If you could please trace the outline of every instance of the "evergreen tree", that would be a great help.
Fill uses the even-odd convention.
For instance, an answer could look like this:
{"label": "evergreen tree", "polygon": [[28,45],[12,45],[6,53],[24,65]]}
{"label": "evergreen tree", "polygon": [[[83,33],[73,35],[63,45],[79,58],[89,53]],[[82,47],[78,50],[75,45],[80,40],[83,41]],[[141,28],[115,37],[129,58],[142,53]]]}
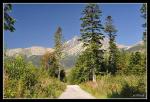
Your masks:
{"label": "evergreen tree", "polygon": [[146,13],[147,6],[148,5],[144,3],[143,5],[142,3],[142,6],[140,10],[142,15],[141,14],[142,19],[143,17],[145,21],[143,25],[142,23],[142,27],[145,28],[145,32],[144,30],[143,35],[144,46],[146,46],[146,33],[147,27],[146,29],[147,23],[146,24],[147,15],[146,17],[147,11]]}
{"label": "evergreen tree", "polygon": [[4,30],[9,30],[10,32],[14,32],[15,31],[14,24],[16,22],[14,18],[9,15],[9,11],[10,13],[12,9],[12,5],[10,4],[4,4]]}
{"label": "evergreen tree", "polygon": [[127,71],[128,71],[129,74],[133,74],[142,75],[145,71],[145,63],[143,57],[142,59],[142,54],[140,52],[136,52],[131,54],[129,66]]}
{"label": "evergreen tree", "polygon": [[91,80],[92,80],[93,76],[92,75],[92,68],[90,67],[93,67],[93,62],[91,61],[91,57],[92,55],[91,50],[90,52],[87,48],[85,51],[80,54],[82,55],[79,55],[77,60],[75,64],[75,69],[74,67],[71,71],[70,78],[71,83],[76,84],[80,84],[78,83],[85,82]]}
{"label": "evergreen tree", "polygon": [[145,27],[145,32],[144,30],[143,34],[144,48],[144,53],[145,51],[144,55],[144,59],[143,59],[145,63],[145,68],[146,66],[146,55],[147,51],[146,53],[147,48],[146,50],[146,45],[147,37],[146,39],[147,31],[147,22],[146,24],[147,15],[146,8],[147,10],[147,5],[148,4],[144,3],[141,8],[140,10],[142,14],[141,17],[144,18],[145,22],[142,26],[144,29]]}
{"label": "evergreen tree", "polygon": [[112,74],[116,74],[115,73],[117,70],[116,66],[117,52],[118,51],[115,41],[115,37],[116,35],[115,34],[117,31],[115,27],[112,23],[112,17],[111,16],[107,16],[106,20],[105,29],[104,30],[107,34],[108,32],[109,42],[109,70]]}
{"label": "evergreen tree", "polygon": [[118,55],[116,61],[116,67],[117,71],[121,74],[126,73],[126,69],[128,68],[130,56],[130,53],[129,53],[124,50],[120,50],[122,51],[118,51],[117,54]]}
{"label": "evergreen tree", "polygon": [[93,79],[93,81],[96,81],[96,76],[95,74],[96,70],[100,70],[100,66],[103,60],[103,50],[99,48],[103,47],[102,46],[101,40],[102,41],[104,37],[102,33],[101,34],[101,29],[103,29],[102,25],[101,24],[100,17],[102,12],[100,10],[98,5],[96,4],[87,4],[85,8],[82,13],[83,15],[83,17],[81,17],[82,24],[81,25],[82,28],[80,29],[81,35],[81,39],[78,40],[83,41],[84,44],[82,45],[85,47],[90,51],[91,51],[91,58],[90,58],[92,63],[91,66],[92,73]]}
{"label": "evergreen tree", "polygon": [[79,57],[75,65],[75,66],[79,71],[79,75],[76,75],[79,77],[76,79],[79,79],[79,82],[83,82],[91,80],[93,80],[93,68],[92,70],[93,65],[92,52],[88,49],[86,49]]}
{"label": "evergreen tree", "polygon": [[134,65],[140,64],[140,62],[142,58],[140,52],[135,52],[135,55],[133,52],[131,55],[130,64],[136,64]]}
{"label": "evergreen tree", "polygon": [[59,67],[58,72],[58,78],[60,81],[60,73],[61,69],[60,68],[62,67],[60,63],[60,62],[62,58],[62,49],[63,51],[62,44],[62,31],[61,27],[58,27],[56,32],[55,33],[55,47],[56,59],[58,63],[58,69]]}
{"label": "evergreen tree", "polygon": [[145,23],[142,25],[145,29],[147,24],[146,22],[147,15],[146,17],[147,12],[146,14],[147,4],[143,3],[145,4],[142,4],[142,6],[140,10],[142,14],[141,17],[145,19]]}

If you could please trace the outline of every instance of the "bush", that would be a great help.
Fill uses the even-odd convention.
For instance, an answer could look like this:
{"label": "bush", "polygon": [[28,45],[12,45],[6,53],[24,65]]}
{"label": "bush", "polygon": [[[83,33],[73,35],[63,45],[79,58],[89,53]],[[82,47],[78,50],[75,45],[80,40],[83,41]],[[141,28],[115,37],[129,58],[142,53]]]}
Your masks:
{"label": "bush", "polygon": [[38,84],[35,85],[34,90],[34,95],[32,95],[36,98],[56,98],[65,90],[66,86],[66,83],[65,85],[62,81],[61,83],[58,79],[50,78],[46,78],[44,77],[40,79],[38,83]]}
{"label": "bush", "polygon": [[65,84],[61,82],[57,79],[51,78],[48,73],[47,70],[41,68],[37,68],[31,63],[27,63],[25,62],[23,57],[19,56],[18,57],[11,59],[6,59],[4,63],[4,98],[41,98],[55,98],[59,96],[64,90],[66,88],[66,84]]}
{"label": "bush", "polygon": [[8,72],[9,78],[18,80],[18,78],[19,80],[21,76],[23,76],[26,65],[26,64],[22,57],[20,56],[18,56],[15,58],[4,60],[6,61],[4,65],[4,67],[6,71],[7,74]]}
{"label": "bush", "polygon": [[58,70],[58,64],[56,60],[56,53],[54,52],[48,53],[50,52],[46,52],[42,57],[41,62],[42,67],[47,70],[50,76],[53,77],[58,77],[58,73],[56,73]]}
{"label": "bush", "polygon": [[69,79],[67,79],[69,84],[76,84],[77,83],[75,79],[77,78],[75,78],[76,76],[76,70],[73,68],[72,68],[67,78]]}

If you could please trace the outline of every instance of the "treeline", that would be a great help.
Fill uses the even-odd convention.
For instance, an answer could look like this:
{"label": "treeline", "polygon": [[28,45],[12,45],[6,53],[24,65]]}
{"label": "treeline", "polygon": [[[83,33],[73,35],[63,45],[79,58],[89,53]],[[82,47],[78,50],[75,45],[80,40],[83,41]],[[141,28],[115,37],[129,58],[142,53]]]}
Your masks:
{"label": "treeline", "polygon": [[[106,18],[106,22],[103,28],[100,19],[102,12],[99,8],[97,4],[88,4],[82,12],[83,16],[81,19],[82,22],[81,27],[81,39],[78,40],[81,41],[85,44],[82,46],[86,47],[86,50],[81,54],[77,60],[75,67],[71,75],[75,74],[75,79],[71,79],[76,82],[76,79],[79,83],[90,80],[96,81],[96,76],[101,74],[104,73],[111,73],[111,75],[115,75],[118,73],[131,74],[129,73],[141,74],[145,72],[146,70],[146,54],[141,52],[137,52],[129,53],[124,51],[117,48],[115,40],[117,30],[113,24],[113,21],[111,16],[107,16]],[[103,33],[102,35],[102,31],[106,32],[107,36],[108,34],[109,42],[109,46],[108,51],[104,51],[104,49],[102,49],[102,42],[104,37],[105,37]]]}
{"label": "treeline", "polygon": [[[105,56],[101,66],[99,69],[95,70],[95,73],[97,77],[99,76],[103,76],[109,74],[114,75],[112,76],[120,75],[124,75],[126,76],[130,75],[141,76],[145,75],[146,71],[146,62],[145,53],[137,52],[130,53],[128,52],[122,51],[118,51],[116,60],[115,73],[116,74],[111,74],[112,71],[111,70],[115,67],[110,66],[109,62],[108,55]],[[93,74],[90,68],[91,68],[92,64],[91,59],[90,61],[90,56],[88,52],[84,52],[82,55],[80,55],[76,63],[74,68],[72,70],[69,77],[69,82],[72,84],[79,84],[83,82],[92,81],[93,76],[92,76]]]}
{"label": "treeline", "polygon": [[[83,85],[85,90],[86,90],[90,89],[95,91],[89,91],[92,93],[101,93],[102,90],[99,90],[101,83],[99,83],[100,79],[101,81],[105,81],[107,80],[103,80],[103,77],[110,76],[107,81],[109,81],[114,80],[115,82],[116,78],[114,77],[118,77],[122,78],[119,80],[124,80],[124,83],[128,83],[126,85],[124,84],[118,83],[118,85],[121,85],[120,89],[117,90],[121,91],[115,96],[111,94],[113,94],[114,90],[108,90],[108,92],[111,92],[109,96],[108,94],[104,87],[104,89],[107,94],[105,95],[108,97],[111,95],[114,97],[131,97],[135,94],[144,94],[143,97],[145,97],[146,89],[145,91],[146,83],[145,77],[146,73],[146,46],[144,52],[134,52],[130,53],[123,50],[117,48],[115,40],[115,38],[117,35],[117,30],[115,26],[113,25],[113,21],[112,16],[107,16],[106,19],[105,25],[101,25],[101,20],[102,12],[97,4],[87,4],[85,8],[82,13],[84,15],[80,18],[82,22],[80,31],[81,33],[81,39],[78,40],[81,41],[85,44],[82,46],[87,48],[86,49],[78,58],[76,62],[75,66],[72,70],[69,77],[69,80],[71,84],[79,84]],[[105,36],[102,32],[103,30],[107,35],[109,39],[109,47],[107,51],[101,48],[103,47],[102,42]],[[130,82],[132,79],[128,81],[125,79],[130,76],[136,76],[134,77],[141,76],[141,79],[134,79],[138,82],[137,83],[133,83],[134,87]],[[140,10],[142,10],[142,13],[145,19],[146,15],[146,6],[144,3],[142,7]],[[93,89],[91,84],[87,83],[92,80],[97,86]],[[138,91],[140,90],[139,87],[141,82],[142,78],[145,81],[142,81],[143,87],[142,91]],[[131,92],[123,94],[121,92],[122,89],[124,93],[124,89],[125,89],[125,91],[129,90],[133,90]],[[144,38],[144,42],[146,42],[146,39],[144,34],[143,36]],[[115,83],[110,83],[111,85]],[[129,96],[127,95],[125,94],[129,94]],[[107,83],[106,86],[108,85],[109,86]],[[147,33],[142,33],[145,34]]]}

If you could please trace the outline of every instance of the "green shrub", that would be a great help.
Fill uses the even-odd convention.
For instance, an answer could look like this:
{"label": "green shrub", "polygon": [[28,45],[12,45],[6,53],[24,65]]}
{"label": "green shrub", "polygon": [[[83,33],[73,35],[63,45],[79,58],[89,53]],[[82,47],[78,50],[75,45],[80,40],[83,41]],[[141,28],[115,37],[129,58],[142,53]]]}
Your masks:
{"label": "green shrub", "polygon": [[25,71],[26,64],[22,57],[21,56],[17,56],[14,60],[14,58],[6,60],[5,64],[4,65],[6,72],[7,74],[8,72],[9,78],[19,80],[17,79],[21,79],[20,78],[24,73],[24,69]]}
{"label": "green shrub", "polygon": [[23,57],[21,56],[17,56],[16,58],[10,59],[6,59],[4,63],[4,98],[55,98],[57,97],[65,90],[66,86],[67,85],[62,82],[61,82],[57,79],[50,77],[48,72],[47,71],[47,70],[40,68],[36,68],[31,62],[29,63],[25,62]]}

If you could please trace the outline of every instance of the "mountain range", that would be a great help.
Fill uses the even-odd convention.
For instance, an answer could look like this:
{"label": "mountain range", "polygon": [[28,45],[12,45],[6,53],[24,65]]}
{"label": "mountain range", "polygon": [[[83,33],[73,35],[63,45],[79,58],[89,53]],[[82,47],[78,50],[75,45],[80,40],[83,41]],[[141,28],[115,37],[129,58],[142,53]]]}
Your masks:
{"label": "mountain range", "polygon": [[[22,54],[20,55],[24,55],[26,56],[26,60],[28,61],[32,61],[33,63],[34,64],[38,66],[40,65],[39,62],[41,58],[42,55],[46,52],[52,52],[55,50],[52,48],[48,48],[37,46],[31,46],[33,47],[25,48],[8,49],[6,51],[6,55],[9,56],[16,56]],[[64,67],[69,68],[73,66],[77,57],[81,52],[85,50],[86,49],[82,47],[83,43],[77,40],[80,38],[78,36],[74,36],[73,38],[65,42],[63,46],[64,49],[63,52],[65,55],[64,59],[62,61],[62,65],[63,63]],[[141,41],[135,44],[136,45],[128,46],[124,45],[115,43],[117,44],[115,45],[117,45],[119,49],[124,49],[126,51],[130,51],[128,52],[135,51],[141,51],[143,49],[142,44],[143,46],[143,41]],[[101,42],[103,43],[102,49],[103,49],[107,50],[109,46],[109,39],[107,38],[103,38],[105,39]]]}

